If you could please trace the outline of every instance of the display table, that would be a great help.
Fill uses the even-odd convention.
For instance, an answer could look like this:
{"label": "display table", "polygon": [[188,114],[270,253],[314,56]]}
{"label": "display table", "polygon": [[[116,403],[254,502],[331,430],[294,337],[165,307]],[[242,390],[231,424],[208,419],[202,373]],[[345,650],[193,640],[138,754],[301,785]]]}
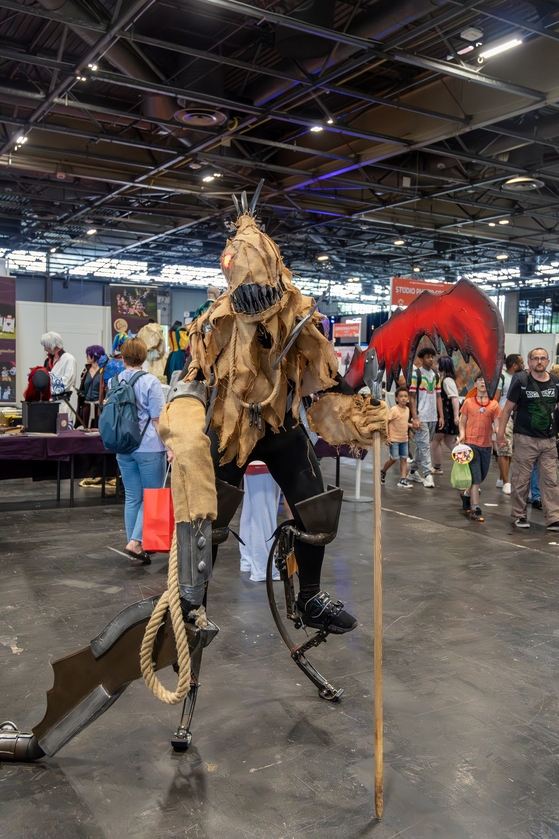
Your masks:
{"label": "display table", "polygon": [[[4,480],[9,479],[30,477],[37,481],[56,477],[57,485],[57,493],[56,500],[60,502],[61,478],[70,478],[70,507],[74,507],[74,481],[76,477],[83,477],[82,472],[99,464],[102,472],[102,498],[106,497],[105,488],[105,481],[109,471],[117,476],[116,456],[105,449],[99,434],[76,431],[70,431],[57,435],[38,435],[32,434],[0,435],[0,479]],[[34,468],[34,464],[51,464],[51,469],[56,463],[56,476],[53,471]],[[69,469],[61,470],[64,463],[69,464]],[[86,456],[90,456],[89,462],[84,464]],[[82,467],[76,471],[76,462]],[[118,498],[118,488],[114,498]]]}

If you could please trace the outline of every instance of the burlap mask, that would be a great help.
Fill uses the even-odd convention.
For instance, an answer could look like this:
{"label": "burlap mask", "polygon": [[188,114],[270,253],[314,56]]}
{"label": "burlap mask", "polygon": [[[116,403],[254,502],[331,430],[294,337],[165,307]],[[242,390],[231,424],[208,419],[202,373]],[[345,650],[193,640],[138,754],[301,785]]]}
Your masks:
{"label": "burlap mask", "polygon": [[289,391],[292,398],[292,414],[298,420],[301,397],[334,386],[337,369],[337,360],[333,347],[317,327],[319,316],[315,314],[306,324],[276,370],[272,366],[284,348],[294,327],[312,308],[312,299],[303,296],[291,281],[291,272],[283,265],[277,244],[258,229],[252,216],[246,213],[237,221],[238,233],[228,243],[222,254],[222,267],[229,289],[189,327],[192,361],[187,379],[193,380],[202,371],[207,382],[214,381],[218,391],[213,410],[211,426],[218,432],[223,464],[235,458],[239,465],[244,464],[258,440],[264,435],[266,422],[275,433],[283,426]]}

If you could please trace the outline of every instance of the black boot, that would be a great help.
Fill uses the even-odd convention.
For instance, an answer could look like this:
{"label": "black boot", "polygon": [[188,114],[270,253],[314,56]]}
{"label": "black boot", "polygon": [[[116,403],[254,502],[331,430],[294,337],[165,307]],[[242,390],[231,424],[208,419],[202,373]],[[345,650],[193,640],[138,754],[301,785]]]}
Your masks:
{"label": "black boot", "polygon": [[298,615],[306,626],[320,630],[324,630],[331,633],[340,634],[353,630],[358,624],[357,619],[342,608],[344,604],[340,601],[334,601],[326,591],[320,591],[304,604],[298,597],[296,604],[296,608]]}

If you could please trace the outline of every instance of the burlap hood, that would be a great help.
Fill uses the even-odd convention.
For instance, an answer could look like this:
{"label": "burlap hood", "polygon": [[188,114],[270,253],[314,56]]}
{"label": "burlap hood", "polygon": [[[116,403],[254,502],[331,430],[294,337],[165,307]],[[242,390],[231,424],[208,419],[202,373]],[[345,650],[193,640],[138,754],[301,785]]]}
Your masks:
{"label": "burlap hood", "polygon": [[[251,216],[242,216],[239,222],[239,235],[227,244],[222,256],[235,254],[224,270],[230,290],[221,295],[209,309],[189,326],[192,361],[187,378],[193,380],[201,369],[207,382],[217,382],[218,393],[214,404],[211,425],[218,432],[223,464],[236,458],[238,465],[243,465],[259,439],[264,436],[266,422],[275,433],[282,427],[287,407],[288,393],[292,394],[291,414],[298,420],[301,397],[334,386],[338,366],[334,348],[317,327],[319,316],[315,313],[302,330],[276,371],[271,367],[288,342],[290,334],[299,321],[309,313],[313,303],[312,298],[304,297],[293,284],[291,272],[283,266],[276,244],[257,229]],[[240,314],[234,311],[229,294],[244,282],[264,285],[277,284],[280,278],[284,289],[281,299],[265,311],[255,315]],[[262,427],[251,421],[251,403],[261,403]]]}

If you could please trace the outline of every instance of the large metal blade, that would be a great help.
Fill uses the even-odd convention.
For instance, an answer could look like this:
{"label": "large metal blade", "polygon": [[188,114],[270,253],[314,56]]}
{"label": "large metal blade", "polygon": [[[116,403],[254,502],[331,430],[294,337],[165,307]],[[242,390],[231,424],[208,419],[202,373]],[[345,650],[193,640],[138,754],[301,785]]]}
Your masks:
{"label": "large metal blade", "polygon": [[281,353],[272,365],[272,369],[277,369],[277,368],[293,344],[305,325],[310,319],[318,307],[320,300],[314,303],[308,314],[298,322],[298,324],[294,327],[289,336],[288,342]]}
{"label": "large metal blade", "polygon": [[250,212],[254,215],[258,200],[264,184],[265,180],[261,179],[254,193],[250,208]]}

